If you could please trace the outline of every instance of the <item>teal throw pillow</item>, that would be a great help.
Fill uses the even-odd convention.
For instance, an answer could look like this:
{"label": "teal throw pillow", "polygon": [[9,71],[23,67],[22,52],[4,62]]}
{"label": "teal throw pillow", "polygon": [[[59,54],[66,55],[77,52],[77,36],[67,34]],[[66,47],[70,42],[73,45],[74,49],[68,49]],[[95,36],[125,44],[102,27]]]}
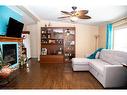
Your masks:
{"label": "teal throw pillow", "polygon": [[98,49],[93,53],[89,56],[86,58],[91,59],[95,59],[96,53],[101,51],[103,48],[100,48]]}

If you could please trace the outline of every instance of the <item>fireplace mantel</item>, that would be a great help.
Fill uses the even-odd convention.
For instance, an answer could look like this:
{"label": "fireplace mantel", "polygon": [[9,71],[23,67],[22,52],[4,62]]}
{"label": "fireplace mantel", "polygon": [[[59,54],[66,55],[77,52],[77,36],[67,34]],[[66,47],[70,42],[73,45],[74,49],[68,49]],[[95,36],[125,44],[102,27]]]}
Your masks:
{"label": "fireplace mantel", "polygon": [[0,42],[22,42],[23,40],[23,38],[10,37],[2,36],[0,36]]}

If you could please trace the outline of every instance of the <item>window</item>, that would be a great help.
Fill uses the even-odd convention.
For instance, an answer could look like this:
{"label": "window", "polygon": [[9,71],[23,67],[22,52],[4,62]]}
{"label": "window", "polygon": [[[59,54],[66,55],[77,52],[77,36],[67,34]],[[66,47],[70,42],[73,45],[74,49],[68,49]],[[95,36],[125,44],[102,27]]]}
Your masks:
{"label": "window", "polygon": [[126,28],[116,29],[114,31],[114,50],[124,51],[127,52],[127,26]]}

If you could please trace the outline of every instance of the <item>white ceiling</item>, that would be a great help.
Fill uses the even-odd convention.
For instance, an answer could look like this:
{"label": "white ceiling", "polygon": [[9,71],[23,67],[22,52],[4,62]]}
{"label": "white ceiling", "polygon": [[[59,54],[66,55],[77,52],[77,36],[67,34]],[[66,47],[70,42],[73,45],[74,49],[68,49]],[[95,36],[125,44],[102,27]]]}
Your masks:
{"label": "white ceiling", "polygon": [[[127,17],[127,5],[116,5],[113,3],[115,5],[111,5],[111,0],[107,3],[101,0],[99,0],[99,3],[94,0],[89,0],[92,2],[89,2],[85,0],[51,0],[46,0],[42,2],[32,2],[34,1],[28,2],[30,4],[23,4],[22,6],[32,13],[34,16],[41,20],[57,21],[66,22],[70,22],[70,20],[68,19],[61,19],[63,20],[57,19],[57,18],[61,16],[65,16],[59,11],[72,11],[72,6],[76,6],[79,8],[76,10],[89,10],[89,12],[90,13],[86,14],[92,17],[92,19],[88,19],[82,20],[79,19],[76,23],[87,24],[92,24],[94,25],[103,23],[112,22],[118,20],[122,18]],[[28,15],[26,14],[28,13],[23,13],[23,20],[25,24],[28,24],[35,23],[34,19]],[[39,0],[35,0],[37,1]]]}
{"label": "white ceiling", "polygon": [[[76,23],[87,24],[98,24],[110,22],[117,20],[124,17],[127,17],[127,6],[107,6],[101,7],[103,6],[98,7],[96,6],[92,7],[88,6],[82,6],[78,5],[77,7],[78,7],[77,11],[78,10],[82,9],[89,10],[89,12],[90,13],[86,14],[92,17],[92,19],[87,19],[83,20],[79,19]],[[30,11],[34,13],[41,19],[43,19],[51,21],[55,21],[70,22],[69,18],[65,19],[58,19],[58,17],[63,16],[65,15],[60,12],[61,11],[70,11],[68,12],[72,11],[71,7],[74,5],[69,5],[67,6],[63,4],[62,6],[47,6],[49,5],[45,6],[47,5],[43,6],[26,6],[26,8],[30,10]]]}

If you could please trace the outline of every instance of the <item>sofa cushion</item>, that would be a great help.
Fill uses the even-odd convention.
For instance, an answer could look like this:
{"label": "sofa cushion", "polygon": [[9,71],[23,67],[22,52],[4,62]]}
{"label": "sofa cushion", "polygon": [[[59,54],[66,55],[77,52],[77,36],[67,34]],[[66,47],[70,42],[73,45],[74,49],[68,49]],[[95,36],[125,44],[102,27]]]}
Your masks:
{"label": "sofa cushion", "polygon": [[89,66],[90,66],[94,69],[99,73],[102,75],[104,74],[104,67],[105,65],[109,65],[109,63],[107,63],[99,59],[91,59],[93,60],[89,61]]}
{"label": "sofa cushion", "polygon": [[89,60],[90,59],[84,58],[72,58],[72,63],[75,64],[88,64]]}
{"label": "sofa cushion", "polygon": [[113,65],[113,64],[116,65],[114,64],[119,65],[122,63],[127,63],[127,53],[126,52],[116,51],[103,49],[100,53],[100,59]]}

